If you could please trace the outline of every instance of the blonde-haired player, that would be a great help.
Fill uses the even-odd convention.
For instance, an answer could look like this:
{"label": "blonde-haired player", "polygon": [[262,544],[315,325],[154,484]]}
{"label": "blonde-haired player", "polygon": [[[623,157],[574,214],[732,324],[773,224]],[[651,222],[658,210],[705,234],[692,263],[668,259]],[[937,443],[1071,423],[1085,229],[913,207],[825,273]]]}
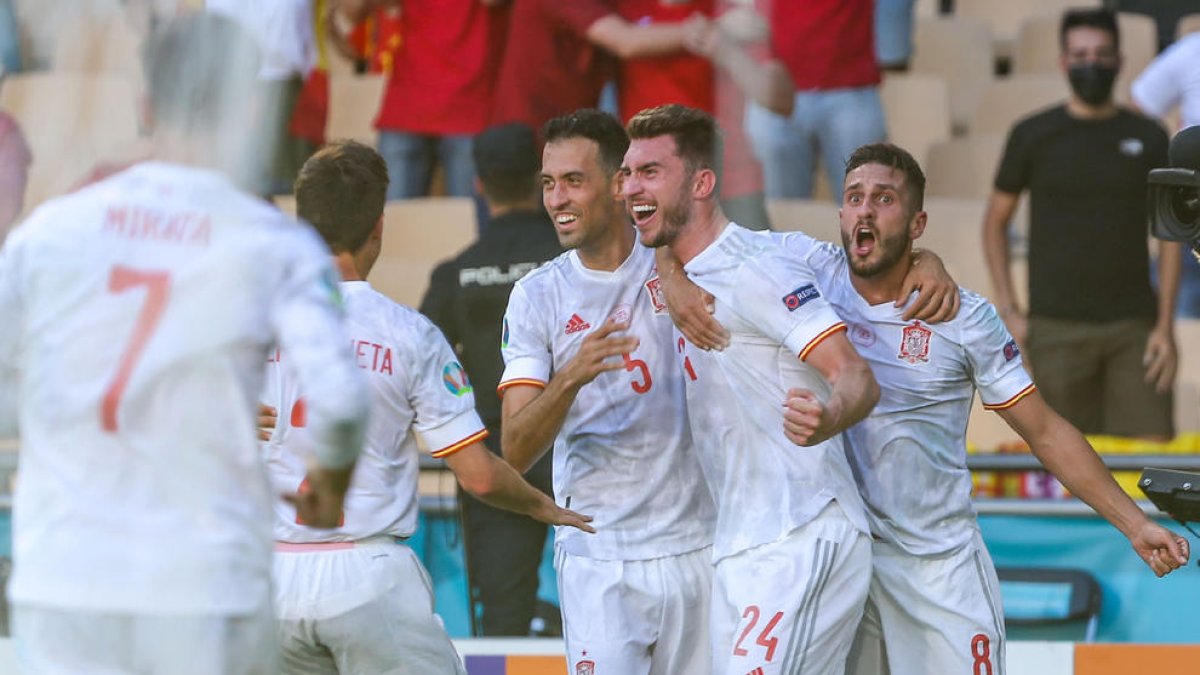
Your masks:
{"label": "blonde-haired player", "polygon": [[[435,613],[428,575],[404,540],[415,532],[417,522],[418,435],[434,457],[444,459],[467,491],[496,506],[529,515],[539,520],[592,532],[585,517],[557,506],[480,443],[487,433],[475,410],[471,384],[445,338],[428,319],[372,289],[366,279],[381,250],[384,205],[388,179],[385,162],[372,148],[346,140],[329,144],[305,163],[295,185],[299,216],[315,226],[332,250],[342,277],[351,352],[368,380],[372,415],[341,520],[334,529],[312,529],[283,501],[276,507],[276,606],[285,673],[462,673],[462,664]],[[292,374],[290,353],[283,351],[272,361],[266,401],[279,412],[278,425],[265,448],[272,480],[283,490],[295,490],[304,480],[303,458],[309,439],[306,423],[306,389]]]}
{"label": "blonde-haired player", "polygon": [[254,401],[262,387],[263,364],[276,341],[291,357],[309,392],[312,465],[305,466],[311,488],[293,499],[303,517],[319,524],[334,523],[363,432],[367,393],[345,343],[334,270],[316,234],[236,186],[228,176],[246,165],[255,96],[256,46],[228,20],[202,14],[174,21],[150,38],[146,62],[155,158],[39,208],[9,239],[0,259],[0,395],[5,423],[17,407],[23,452],[14,508],[14,573],[11,590],[17,659],[23,673],[158,673],[232,675],[275,672],[278,662],[270,604],[271,494],[254,433]]}

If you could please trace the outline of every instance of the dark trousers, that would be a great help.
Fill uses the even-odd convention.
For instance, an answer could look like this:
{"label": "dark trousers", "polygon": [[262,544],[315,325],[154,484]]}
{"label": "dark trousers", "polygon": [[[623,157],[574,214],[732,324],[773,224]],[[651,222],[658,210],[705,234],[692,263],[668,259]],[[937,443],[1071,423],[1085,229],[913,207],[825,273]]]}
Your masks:
{"label": "dark trousers", "polygon": [[[491,507],[463,492],[460,497],[464,527],[468,570],[472,596],[482,607],[481,633],[485,636],[528,636],[537,603],[538,577],[548,526],[526,516]],[[547,453],[525,476],[526,480],[547,494],[552,494],[550,475],[551,451]],[[494,427],[488,440],[489,448],[499,443],[499,429]]]}

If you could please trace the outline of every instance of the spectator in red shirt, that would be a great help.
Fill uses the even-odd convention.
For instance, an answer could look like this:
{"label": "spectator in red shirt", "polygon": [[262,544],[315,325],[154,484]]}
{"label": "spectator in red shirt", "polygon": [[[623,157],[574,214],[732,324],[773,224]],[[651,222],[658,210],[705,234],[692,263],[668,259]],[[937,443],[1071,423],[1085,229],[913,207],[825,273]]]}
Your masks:
{"label": "spectator in red shirt", "polygon": [[492,123],[522,122],[538,130],[549,119],[583,108],[598,106],[601,88],[614,74],[615,58],[624,59],[668,54],[682,50],[685,24],[677,23],[639,25],[631,23],[618,13],[617,0],[513,0],[506,48],[501,66],[492,119]]}
{"label": "spectator in red shirt", "polygon": [[747,110],[746,127],[756,153],[763,164],[767,198],[807,198],[813,195],[814,173],[818,151],[835,198],[839,200],[845,161],[858,146],[883,140],[886,135],[884,115],[878,88],[881,78],[874,51],[873,26],[874,0],[807,0],[801,3],[774,0],[767,13],[770,29],[770,59],[786,68],[796,90],[791,115],[780,115],[753,101]]}
{"label": "spectator in red shirt", "polygon": [[[764,101],[764,105],[777,110],[790,106],[792,92],[789,78],[781,66],[761,66],[735,40],[735,26],[720,32],[717,22],[691,19],[696,15],[710,17],[730,4],[729,0],[617,0],[622,17],[638,25],[688,22],[688,47],[694,52],[621,61],[617,80],[621,115],[626,121],[640,110],[674,102],[714,114],[720,125],[724,136],[722,207],[733,220],[746,227],[768,229],[769,220],[764,201],[762,170],[751,149],[743,129],[746,98],[743,88]],[[750,83],[761,82],[762,87],[773,85],[777,88],[774,104]],[[757,35],[741,35],[745,39],[762,41],[765,31]],[[765,28],[765,21],[756,13],[753,18]],[[736,20],[729,11],[721,15]],[[713,63],[723,66],[721,70],[714,69]]]}
{"label": "spectator in red shirt", "polygon": [[[388,200],[429,195],[434,168],[441,166],[448,195],[473,196],[475,171],[471,155],[472,140],[488,123],[488,102],[492,100],[503,41],[507,9],[499,0],[403,0],[403,36],[397,49],[376,125],[379,131],[378,149],[387,164],[391,179]],[[345,17],[356,24],[377,10],[399,6],[401,0],[337,0]]]}

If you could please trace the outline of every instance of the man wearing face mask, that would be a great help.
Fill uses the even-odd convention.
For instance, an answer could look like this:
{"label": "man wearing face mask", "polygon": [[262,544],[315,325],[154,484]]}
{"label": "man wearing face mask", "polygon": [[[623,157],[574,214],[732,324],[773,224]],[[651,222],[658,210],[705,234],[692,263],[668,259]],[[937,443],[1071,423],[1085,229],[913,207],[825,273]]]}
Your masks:
{"label": "man wearing face mask", "polygon": [[[996,304],[1011,333],[1021,342],[1043,395],[1054,409],[1083,432],[1168,440],[1173,434],[1171,391],[1177,366],[1173,318],[1180,267],[1178,244],[1159,243],[1160,283],[1156,293],[1150,281],[1146,214],[1146,176],[1149,169],[1166,165],[1168,137],[1159,124],[1113,103],[1113,84],[1121,64],[1117,23],[1111,10],[1091,9],[1066,11],[1060,28],[1061,66],[1071,85],[1068,101],[1020,120],[1011,130],[984,219],[984,243]],[[1022,191],[1030,191],[1029,266],[1029,308],[1020,308],[1010,274],[1008,226]]]}

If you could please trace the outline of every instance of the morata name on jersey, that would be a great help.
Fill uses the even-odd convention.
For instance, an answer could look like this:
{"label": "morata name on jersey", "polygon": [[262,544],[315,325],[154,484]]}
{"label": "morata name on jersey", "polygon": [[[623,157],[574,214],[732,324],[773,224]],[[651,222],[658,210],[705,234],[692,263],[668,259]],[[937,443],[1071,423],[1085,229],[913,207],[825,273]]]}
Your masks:
{"label": "morata name on jersey", "polygon": [[165,212],[147,208],[139,205],[113,206],[107,209],[102,229],[102,233],[133,240],[142,240],[193,246],[208,246],[210,242],[212,223],[208,214],[184,211],[180,212]]}

